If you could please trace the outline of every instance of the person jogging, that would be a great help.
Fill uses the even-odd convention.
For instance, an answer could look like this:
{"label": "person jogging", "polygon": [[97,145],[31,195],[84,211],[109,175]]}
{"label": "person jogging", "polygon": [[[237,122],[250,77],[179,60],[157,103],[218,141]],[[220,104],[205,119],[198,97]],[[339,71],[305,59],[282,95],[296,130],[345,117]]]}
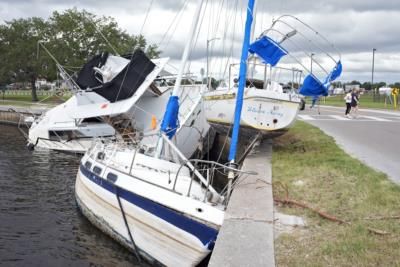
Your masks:
{"label": "person jogging", "polygon": [[359,92],[357,90],[353,90],[353,91],[351,95],[351,112],[350,112],[353,118],[357,118],[358,114],[359,96]]}
{"label": "person jogging", "polygon": [[350,118],[350,115],[349,114],[351,109],[352,95],[350,90],[345,96],[344,98],[346,106],[345,115],[346,117]]}

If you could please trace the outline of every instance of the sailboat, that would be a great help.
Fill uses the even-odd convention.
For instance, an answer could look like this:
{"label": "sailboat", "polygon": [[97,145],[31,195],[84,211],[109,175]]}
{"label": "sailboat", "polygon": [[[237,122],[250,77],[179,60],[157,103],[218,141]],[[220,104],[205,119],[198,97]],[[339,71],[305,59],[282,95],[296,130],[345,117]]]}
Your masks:
{"label": "sailboat", "polygon": [[[242,130],[240,135],[253,136],[260,134],[267,136],[277,136],[286,131],[294,122],[303,102],[303,95],[325,94],[329,83],[338,77],[331,76],[323,81],[317,77],[315,68],[319,67],[326,76],[329,72],[323,64],[317,60],[316,54],[317,50],[326,55],[336,69],[341,71],[340,54],[338,59],[333,58],[317,41],[321,39],[331,47],[334,47],[321,34],[299,19],[290,15],[283,15],[273,21],[271,27],[265,30],[254,42],[249,45],[249,52],[253,55],[246,60],[248,64],[244,93],[243,110],[241,116],[240,125]],[[216,90],[207,92],[204,96],[204,101],[207,121],[220,133],[227,134],[233,126],[237,93],[237,84]],[[314,73],[299,57],[310,57],[314,64]],[[316,93],[304,89],[309,86],[309,82],[314,82],[313,88],[320,87]],[[285,57],[293,64],[284,63],[280,64]],[[292,40],[296,35],[302,40]],[[307,47],[302,47],[301,43],[306,43]],[[308,74],[303,82],[304,74]]]}
{"label": "sailboat", "polygon": [[[28,146],[37,147],[62,151],[82,153],[86,152],[95,138],[114,140],[118,138],[128,139],[129,142],[139,138],[147,151],[153,149],[154,137],[150,133],[156,133],[164,112],[163,107],[168,100],[175,77],[164,69],[170,58],[149,59],[140,49],[131,55],[124,57],[102,53],[92,58],[83,66],[75,80],[68,79],[74,92],[73,96],[65,102],[53,108],[34,120],[29,131]],[[207,134],[209,126],[204,120],[198,119],[193,125],[197,126],[201,131],[196,131],[185,128],[178,142],[181,146],[186,156],[190,156],[196,151],[198,142]],[[189,101],[185,102],[184,108],[190,110],[203,89],[200,85],[187,85],[181,92]],[[190,118],[192,123],[199,115],[196,109]],[[139,133],[147,132],[147,136],[135,136]]]}
{"label": "sailboat", "polygon": [[[175,86],[169,99],[161,125],[155,149],[144,150],[140,140],[134,144],[111,142],[97,142],[83,155],[77,175],[75,187],[75,196],[78,207],[91,222],[104,232],[135,253],[139,261],[145,259],[155,264],[170,266],[195,266],[211,252],[224,219],[226,208],[233,185],[232,180],[242,173],[235,165],[237,143],[240,124],[241,104],[243,100],[243,93],[246,82],[246,60],[248,55],[249,37],[253,14],[254,0],[248,2],[247,15],[240,70],[239,85],[236,98],[236,117],[233,132],[229,161],[229,166],[197,158],[188,159],[177,145],[176,139],[180,138],[182,131],[191,119],[193,112],[180,109],[187,101],[185,97],[182,98],[181,78],[192,44],[203,4],[203,0],[199,0],[192,23],[190,37],[182,56],[182,60]],[[230,182],[228,187],[219,192],[212,185],[213,171],[229,171]],[[199,101],[203,98],[199,94]],[[195,169],[196,164],[201,167]]]}
{"label": "sailboat", "polygon": [[[182,56],[182,61],[172,94],[169,98],[166,112],[156,135],[144,133],[143,139],[131,144],[116,142],[97,142],[83,156],[76,179],[75,190],[76,201],[83,214],[95,225],[125,246],[135,252],[139,259],[145,259],[151,262],[169,266],[191,266],[198,263],[209,254],[212,249],[224,216],[224,207],[221,195],[211,186],[210,177],[202,175],[185,156],[185,148],[198,144],[200,140],[182,145],[179,140],[186,141],[192,137],[187,135],[187,131],[204,131],[198,124],[206,121],[198,117],[201,112],[201,93],[197,92],[197,97],[189,96],[181,82],[183,73],[193,40],[203,3],[202,0],[198,3],[191,29],[191,36]],[[145,138],[153,138],[154,148],[148,150]]]}

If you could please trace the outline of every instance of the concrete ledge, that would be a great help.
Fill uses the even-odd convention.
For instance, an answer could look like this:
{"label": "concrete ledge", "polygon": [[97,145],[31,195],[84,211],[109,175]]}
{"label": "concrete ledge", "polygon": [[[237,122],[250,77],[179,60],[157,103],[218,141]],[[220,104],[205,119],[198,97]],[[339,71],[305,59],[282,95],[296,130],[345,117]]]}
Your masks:
{"label": "concrete ledge", "polygon": [[273,215],[273,200],[271,178],[271,166],[272,144],[271,140],[265,140],[255,149],[254,153],[248,155],[243,165],[243,170],[257,171],[258,175],[245,175],[241,177],[233,191],[215,247],[208,266],[275,266],[274,248]]}

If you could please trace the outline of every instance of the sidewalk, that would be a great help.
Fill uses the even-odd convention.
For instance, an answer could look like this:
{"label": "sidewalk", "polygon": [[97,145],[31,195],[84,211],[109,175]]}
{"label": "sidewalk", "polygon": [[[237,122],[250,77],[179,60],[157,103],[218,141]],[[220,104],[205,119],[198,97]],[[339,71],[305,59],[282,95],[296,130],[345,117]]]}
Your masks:
{"label": "sidewalk", "polygon": [[246,157],[242,170],[256,171],[259,175],[242,175],[238,184],[234,189],[226,212],[224,222],[220,230],[215,247],[208,266],[212,267],[227,266],[265,266],[263,267],[275,266],[273,220],[274,222],[273,207],[273,200],[271,178],[271,169],[272,141],[266,140],[256,147],[255,152]]}

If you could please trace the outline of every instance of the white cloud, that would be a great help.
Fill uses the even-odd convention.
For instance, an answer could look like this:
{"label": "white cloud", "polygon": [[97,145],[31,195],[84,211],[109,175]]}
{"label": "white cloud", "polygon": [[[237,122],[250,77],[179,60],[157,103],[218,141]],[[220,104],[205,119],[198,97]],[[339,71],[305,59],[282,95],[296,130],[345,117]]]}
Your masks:
{"label": "white cloud", "polygon": [[[400,34],[400,28],[396,19],[400,14],[400,6],[397,0],[337,0],[303,1],[294,0],[278,1],[258,0],[256,35],[270,24],[273,18],[281,14],[290,13],[312,25],[332,41],[342,53],[342,59],[344,67],[342,81],[356,80],[369,81],[371,76],[372,54],[372,48],[377,48],[375,63],[375,80],[391,82],[400,81],[400,68],[398,64],[400,57],[400,43],[397,38]],[[210,0],[203,20],[202,28],[198,38],[196,48],[192,53],[192,71],[198,73],[201,67],[205,68],[206,62],[206,47],[207,39],[226,36],[225,40],[216,40],[211,43],[211,71],[216,73],[224,70],[227,63],[226,57],[232,53],[235,58],[239,58],[241,37],[243,31],[244,15],[246,0],[235,0],[225,1],[221,8],[220,1]],[[23,17],[38,16],[46,18],[55,10],[60,11],[74,7],[87,10],[99,16],[105,15],[115,17],[121,28],[132,34],[138,34],[141,30],[146,13],[151,1],[100,0],[79,0],[63,2],[52,0],[1,0],[0,5],[0,21]],[[152,9],[143,28],[143,32],[150,43],[159,43],[163,37],[169,25],[185,1],[181,0],[154,0]],[[160,46],[164,56],[170,56],[174,62],[178,63],[186,41],[196,1],[190,0],[176,27],[172,27],[170,33]],[[233,41],[234,47],[230,48]]]}

